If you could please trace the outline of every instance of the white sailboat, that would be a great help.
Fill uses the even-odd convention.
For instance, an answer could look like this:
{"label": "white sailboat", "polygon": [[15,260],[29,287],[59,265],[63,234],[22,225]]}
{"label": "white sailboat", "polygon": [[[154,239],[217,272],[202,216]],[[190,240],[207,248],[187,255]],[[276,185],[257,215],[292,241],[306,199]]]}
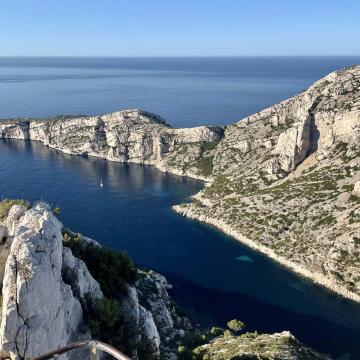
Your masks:
{"label": "white sailboat", "polygon": [[100,187],[103,187],[103,181],[101,177],[100,183]]}

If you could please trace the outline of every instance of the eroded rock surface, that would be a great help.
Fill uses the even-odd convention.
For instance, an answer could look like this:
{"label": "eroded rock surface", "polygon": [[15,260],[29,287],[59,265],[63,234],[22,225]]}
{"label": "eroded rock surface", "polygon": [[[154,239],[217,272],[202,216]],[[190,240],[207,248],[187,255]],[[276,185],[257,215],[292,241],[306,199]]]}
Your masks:
{"label": "eroded rock surface", "polygon": [[10,353],[11,358],[30,358],[68,343],[72,335],[77,329],[82,320],[82,310],[79,300],[74,296],[69,285],[65,284],[62,278],[62,243],[61,224],[51,212],[46,204],[40,203],[30,210],[25,212],[16,205],[11,208],[7,222],[14,237],[6,264],[3,285],[3,293],[2,316],[0,335],[1,348]]}
{"label": "eroded rock surface", "polygon": [[[74,256],[63,237],[63,233],[76,235],[64,228],[45,203],[39,203],[29,210],[23,205],[13,205],[0,224],[1,233],[6,239],[0,246],[1,281],[3,294],[0,333],[0,357],[9,357],[13,359],[28,359],[55,349],[77,339],[92,339],[92,334],[87,322],[91,315],[89,308],[95,311],[97,303],[103,299],[103,292],[98,281],[94,279],[86,265],[82,260]],[[152,271],[139,271],[139,281],[132,286],[126,284],[126,291],[119,293],[118,301],[120,325],[127,339],[128,353],[134,360],[139,359],[138,347],[142,347],[143,351],[151,352],[154,359],[159,358],[172,359],[176,350],[171,342],[180,331],[188,330],[191,326],[186,318],[178,316],[173,302],[166,291],[170,286],[164,277]],[[96,241],[76,234],[80,242],[87,246],[101,247]],[[89,359],[89,354],[85,351],[74,353],[72,359]]]}
{"label": "eroded rock surface", "polygon": [[204,165],[202,159],[204,154],[211,155],[211,150],[222,136],[224,127],[218,126],[204,126],[186,129],[173,129],[162,119],[156,115],[139,110],[125,110],[99,116],[63,117],[47,120],[31,120],[27,119],[0,121],[0,138],[27,139],[39,141],[48,146],[70,154],[95,156],[113,161],[138,163],[154,165],[163,171],[170,171],[181,175],[190,174],[195,177],[206,178],[210,175],[209,163]]}

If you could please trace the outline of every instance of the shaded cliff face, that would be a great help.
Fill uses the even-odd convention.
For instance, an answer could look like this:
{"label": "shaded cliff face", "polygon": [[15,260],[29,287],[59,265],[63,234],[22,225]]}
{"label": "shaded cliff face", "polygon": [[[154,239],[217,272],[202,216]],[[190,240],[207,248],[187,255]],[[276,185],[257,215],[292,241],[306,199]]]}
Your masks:
{"label": "shaded cliff face", "polygon": [[208,177],[211,172],[211,163],[208,161],[204,163],[203,158],[207,156],[211,157],[211,151],[223,134],[223,127],[205,126],[188,129],[173,129],[169,126],[158,116],[139,110],[126,110],[99,116],[75,117],[64,117],[48,120],[10,120],[0,122],[0,138],[29,139],[39,141],[48,146],[70,154],[95,156],[113,161],[138,163],[153,165],[164,171],[169,171],[182,175],[186,174],[203,179]]}
{"label": "shaded cliff face", "polygon": [[267,254],[298,272],[348,297],[360,301],[360,190],[360,66],[330,74],[299,95],[227,127],[224,137],[215,150],[213,164],[212,183],[196,196],[196,202],[175,208],[179,212],[215,225],[249,245]]}

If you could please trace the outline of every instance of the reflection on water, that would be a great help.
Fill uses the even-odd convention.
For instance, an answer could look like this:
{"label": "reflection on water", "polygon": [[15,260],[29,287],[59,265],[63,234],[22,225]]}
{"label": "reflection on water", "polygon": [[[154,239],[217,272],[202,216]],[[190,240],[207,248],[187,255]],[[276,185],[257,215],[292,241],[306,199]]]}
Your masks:
{"label": "reflection on water", "polygon": [[[186,219],[172,212],[171,205],[190,200],[190,196],[201,189],[202,183],[192,179],[162,173],[152,167],[122,164],[91,158],[70,156],[47,148],[37,142],[13,141],[0,141],[1,197],[19,197],[34,201],[41,199],[61,208],[61,220],[69,227],[96,239],[105,245],[128,251],[138,265],[149,267],[166,274],[175,286],[173,294],[180,304],[204,325],[215,323],[223,326],[227,320],[237,317],[245,321],[249,328],[267,332],[290,330],[303,341],[324,352],[329,352],[337,356],[348,353],[355,359],[360,359],[360,349],[356,340],[360,338],[360,306],[343,299],[324,289],[308,282],[282,268],[266,257],[249,249],[212,228]],[[99,187],[100,178],[105,183],[103,188]]]}

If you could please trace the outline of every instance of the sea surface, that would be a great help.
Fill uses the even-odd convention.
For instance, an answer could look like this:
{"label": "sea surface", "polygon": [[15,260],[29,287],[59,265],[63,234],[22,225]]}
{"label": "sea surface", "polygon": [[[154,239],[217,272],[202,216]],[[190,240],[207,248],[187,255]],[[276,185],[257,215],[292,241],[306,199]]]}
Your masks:
{"label": "sea surface", "polygon": [[[174,287],[171,293],[191,318],[204,326],[218,325],[223,327],[229,319],[238,318],[245,322],[250,330],[268,332],[290,330],[303,341],[319,350],[336,355],[352,354],[354,360],[360,358],[360,306],[344,299],[291,273],[264,256],[249,249],[238,242],[205,225],[184,218],[171,211],[171,206],[186,201],[203,186],[202,182],[187,178],[163,173],[150,166],[120,164],[104,160],[67,155],[48,148],[39,143],[16,140],[0,141],[0,166],[1,172],[0,197],[25,198],[31,201],[45,200],[53,206],[61,208],[61,218],[64,224],[71,229],[96,239],[106,246],[127,251],[138,265],[154,269],[166,275]],[[102,177],[105,187],[98,186]]]}
{"label": "sea surface", "polygon": [[138,108],[161,115],[170,124],[175,127],[182,127],[209,124],[226,124],[234,122],[296,94],[305,89],[315,81],[332,71],[360,63],[360,57],[274,57],[214,58],[0,58],[0,118],[27,117],[47,117],[62,114],[100,114],[121,109]]}
{"label": "sea surface", "polygon": [[[269,332],[289,330],[302,341],[340,360],[360,360],[360,305],[344,299],[291,273],[271,260],[208,226],[184,218],[172,211],[170,206],[186,201],[204,186],[202,182],[188,178],[165,174],[152,167],[114,163],[98,159],[66,155],[34,142],[1,140],[0,145],[0,197],[25,198],[31,201],[43,200],[61,208],[61,219],[69,228],[96,239],[106,246],[127,251],[138,265],[154,269],[166,275],[174,286],[171,293],[192,319],[203,326],[224,325],[229,319],[238,318],[247,324],[249,331]],[[175,126],[189,126],[207,123],[228,123],[297,92],[331,70],[360,62],[360,59],[340,58],[246,59],[148,59],[77,59],[0,59],[0,117],[39,116],[50,116],[62,113],[102,113],[120,108],[139,107],[160,114]],[[104,75],[104,74],[127,73],[123,76]],[[119,86],[125,80],[129,86]],[[103,189],[99,185],[101,178],[104,183]]]}

